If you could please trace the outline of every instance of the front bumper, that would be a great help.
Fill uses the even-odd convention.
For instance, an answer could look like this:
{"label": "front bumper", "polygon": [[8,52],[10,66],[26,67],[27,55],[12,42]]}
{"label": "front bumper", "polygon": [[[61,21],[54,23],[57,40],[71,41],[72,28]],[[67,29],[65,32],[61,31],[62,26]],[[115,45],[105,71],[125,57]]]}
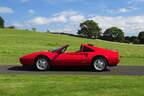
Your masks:
{"label": "front bumper", "polygon": [[19,60],[22,65],[33,65],[34,64],[34,60],[30,58],[20,58]]}

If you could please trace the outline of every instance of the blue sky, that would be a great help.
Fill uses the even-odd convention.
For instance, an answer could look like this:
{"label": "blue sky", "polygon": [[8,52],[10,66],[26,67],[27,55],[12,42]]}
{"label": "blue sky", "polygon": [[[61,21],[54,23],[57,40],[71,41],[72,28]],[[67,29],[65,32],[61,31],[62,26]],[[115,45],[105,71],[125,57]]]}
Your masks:
{"label": "blue sky", "polygon": [[119,27],[124,30],[125,34],[128,35],[137,35],[138,33],[139,32],[144,30],[144,11],[143,13],[144,7],[144,0],[0,0],[0,16],[2,16],[5,20],[6,26],[14,25],[18,28],[27,29],[25,28],[32,29],[30,28],[35,27],[40,31],[44,31],[48,30],[58,32],[64,32],[71,33],[75,34],[77,31],[79,27],[79,23],[89,19],[95,20],[103,30],[103,31],[108,28],[114,26]]}

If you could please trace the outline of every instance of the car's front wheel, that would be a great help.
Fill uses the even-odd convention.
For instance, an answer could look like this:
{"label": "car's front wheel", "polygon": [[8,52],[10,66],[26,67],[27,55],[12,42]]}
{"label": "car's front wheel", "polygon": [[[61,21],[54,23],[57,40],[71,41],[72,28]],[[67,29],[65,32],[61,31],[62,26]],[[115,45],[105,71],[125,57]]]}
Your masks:
{"label": "car's front wheel", "polygon": [[99,71],[99,72],[103,71],[107,69],[107,62],[105,58],[101,57],[96,57],[98,58],[95,58],[92,64],[92,67],[93,71]]}
{"label": "car's front wheel", "polygon": [[47,57],[42,56],[40,57],[39,57],[36,59],[35,66],[37,70],[41,71],[45,71],[49,69],[50,68],[49,63],[49,61]]}

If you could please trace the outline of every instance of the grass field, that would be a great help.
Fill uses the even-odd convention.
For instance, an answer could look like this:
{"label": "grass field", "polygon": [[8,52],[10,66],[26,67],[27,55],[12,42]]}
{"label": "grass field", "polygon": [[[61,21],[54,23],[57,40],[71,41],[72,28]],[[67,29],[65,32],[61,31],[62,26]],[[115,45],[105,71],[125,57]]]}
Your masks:
{"label": "grass field", "polygon": [[[40,75],[20,74],[0,74],[0,96],[144,96],[144,76],[103,76],[73,75],[64,75],[60,76],[56,75]],[[106,48],[108,49],[119,50],[121,58],[121,62],[120,65],[144,65],[144,46],[142,45],[138,45],[109,42],[100,40],[93,40],[68,36],[46,33],[32,32],[30,31],[16,30],[0,29],[0,64],[18,64],[18,58],[23,55],[25,54],[43,50],[46,50],[63,45],[64,44],[70,44],[71,46],[69,50],[78,50],[81,43],[91,43],[97,46]]]}
{"label": "grass field", "polygon": [[69,49],[70,50],[78,50],[80,46],[81,43],[91,43],[95,45],[95,46],[102,47],[109,49],[117,50],[120,52],[121,60],[121,65],[144,65],[144,46],[142,45],[137,45],[120,43],[110,42],[100,40],[96,40],[80,38],[63,35],[54,34],[46,33],[35,32],[20,30],[1,29],[0,30],[0,64],[17,64],[19,63],[18,60],[19,57],[28,53],[30,53],[38,51],[47,50],[56,47],[61,46],[65,44],[69,44],[71,45]]}
{"label": "grass field", "polygon": [[60,76],[36,75],[8,75],[4,74],[6,75],[0,75],[0,96],[144,96],[144,76],[70,76],[72,75],[66,76]]}

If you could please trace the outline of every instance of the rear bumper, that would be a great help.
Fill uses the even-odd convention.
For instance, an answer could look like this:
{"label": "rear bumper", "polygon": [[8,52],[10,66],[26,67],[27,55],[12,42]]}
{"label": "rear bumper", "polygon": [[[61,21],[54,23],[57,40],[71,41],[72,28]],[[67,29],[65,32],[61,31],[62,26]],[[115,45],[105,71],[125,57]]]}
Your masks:
{"label": "rear bumper", "polygon": [[117,66],[118,65],[120,61],[120,57],[118,52],[114,52],[110,54],[109,61],[109,65],[107,66]]}
{"label": "rear bumper", "polygon": [[109,66],[114,67],[112,66],[117,66],[118,65],[120,61],[119,58],[114,58],[116,59],[111,59],[108,65]]}

